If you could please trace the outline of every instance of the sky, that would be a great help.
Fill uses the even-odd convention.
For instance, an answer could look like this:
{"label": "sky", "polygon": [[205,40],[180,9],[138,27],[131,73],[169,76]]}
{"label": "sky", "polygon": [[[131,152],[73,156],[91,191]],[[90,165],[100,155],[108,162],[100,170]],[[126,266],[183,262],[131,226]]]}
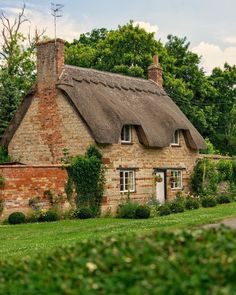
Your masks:
{"label": "sky", "polygon": [[[167,34],[172,34],[181,37],[186,37],[190,44],[191,50],[202,56],[202,66],[208,74],[216,66],[223,67],[224,63],[227,62],[232,65],[236,64],[236,0],[98,0],[59,0],[54,3],[63,4],[63,17],[58,19],[58,32],[57,36],[66,40],[70,41],[77,37],[81,34],[96,28],[104,27],[109,29],[113,29],[132,20],[148,31],[155,32],[156,38],[165,42]],[[26,15],[30,20],[30,24],[32,29],[36,26],[40,29],[46,29],[46,35],[53,37],[53,18],[50,14],[51,1],[45,0],[25,0],[26,8]],[[23,1],[17,0],[0,0],[0,10],[12,19],[23,5]],[[24,24],[23,32],[27,33],[29,24]]]}

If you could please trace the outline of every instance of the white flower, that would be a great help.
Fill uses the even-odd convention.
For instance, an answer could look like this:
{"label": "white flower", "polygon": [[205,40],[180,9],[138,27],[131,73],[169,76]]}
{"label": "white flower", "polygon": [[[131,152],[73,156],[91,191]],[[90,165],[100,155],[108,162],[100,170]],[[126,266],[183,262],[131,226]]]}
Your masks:
{"label": "white flower", "polygon": [[93,272],[97,269],[97,265],[91,262],[87,262],[86,265],[86,266],[90,272]]}

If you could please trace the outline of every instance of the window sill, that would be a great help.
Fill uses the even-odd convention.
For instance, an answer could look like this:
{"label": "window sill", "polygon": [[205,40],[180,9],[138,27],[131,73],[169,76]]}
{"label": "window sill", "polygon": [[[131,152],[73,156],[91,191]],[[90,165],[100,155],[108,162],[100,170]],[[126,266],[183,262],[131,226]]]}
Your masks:
{"label": "window sill", "polygon": [[133,143],[131,142],[121,142],[121,145],[133,145]]}
{"label": "window sill", "polygon": [[179,188],[171,188],[172,191],[183,190],[183,187]]}
{"label": "window sill", "polygon": [[170,145],[170,147],[176,148],[180,148],[182,146],[180,145]]}

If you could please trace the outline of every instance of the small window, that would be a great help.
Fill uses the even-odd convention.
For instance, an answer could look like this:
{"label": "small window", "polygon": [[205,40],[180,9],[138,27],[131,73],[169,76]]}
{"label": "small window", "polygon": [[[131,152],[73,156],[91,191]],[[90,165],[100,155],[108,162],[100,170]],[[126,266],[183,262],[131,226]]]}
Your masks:
{"label": "small window", "polygon": [[123,170],[121,171],[120,172],[120,192],[134,192],[135,190],[135,172],[131,170]]}
{"label": "small window", "polygon": [[179,140],[180,134],[179,130],[176,130],[173,136],[171,144],[173,146],[179,146]]}
{"label": "small window", "polygon": [[171,170],[171,189],[182,189],[182,171],[180,170]]}
{"label": "small window", "polygon": [[124,125],[121,132],[121,142],[124,143],[131,143],[131,125]]}

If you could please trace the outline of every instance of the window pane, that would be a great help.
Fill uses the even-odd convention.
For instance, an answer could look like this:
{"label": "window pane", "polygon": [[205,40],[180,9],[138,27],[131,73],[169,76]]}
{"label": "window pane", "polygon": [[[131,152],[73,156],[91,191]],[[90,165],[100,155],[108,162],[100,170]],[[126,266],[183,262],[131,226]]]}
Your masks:
{"label": "window pane", "polygon": [[123,180],[124,182],[123,175],[123,171],[120,171],[120,191],[123,191],[124,189]]}
{"label": "window pane", "polygon": [[129,180],[130,190],[134,190],[133,176],[133,173],[135,172],[131,171],[129,173]]}
{"label": "window pane", "polygon": [[175,145],[179,144],[179,130],[176,130],[173,136],[172,141],[171,143],[173,144],[177,144]]}
{"label": "window pane", "polygon": [[123,192],[133,191],[135,190],[134,175],[134,171],[130,171],[128,170],[126,171],[120,171],[120,191]]}
{"label": "window pane", "polygon": [[180,190],[182,187],[182,171],[178,170],[172,170],[171,173],[171,188],[175,189],[179,188]]}
{"label": "window pane", "polygon": [[124,185],[125,191],[128,191],[128,173],[126,170],[124,173],[125,177],[125,181]]}
{"label": "window pane", "polygon": [[131,126],[129,125],[124,125],[121,132],[121,141],[128,142],[132,141],[131,140]]}

